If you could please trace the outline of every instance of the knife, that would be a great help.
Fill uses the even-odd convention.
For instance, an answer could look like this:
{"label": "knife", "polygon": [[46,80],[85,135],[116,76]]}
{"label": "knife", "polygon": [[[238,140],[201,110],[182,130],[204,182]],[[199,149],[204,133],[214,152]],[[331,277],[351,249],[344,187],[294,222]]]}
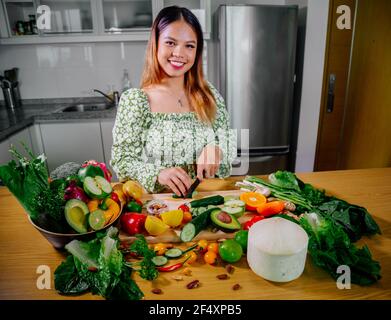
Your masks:
{"label": "knife", "polygon": [[201,182],[198,177],[197,177],[195,181],[193,183],[188,190],[186,195],[183,197],[187,198],[191,198],[192,197],[192,193],[193,193],[200,183]]}

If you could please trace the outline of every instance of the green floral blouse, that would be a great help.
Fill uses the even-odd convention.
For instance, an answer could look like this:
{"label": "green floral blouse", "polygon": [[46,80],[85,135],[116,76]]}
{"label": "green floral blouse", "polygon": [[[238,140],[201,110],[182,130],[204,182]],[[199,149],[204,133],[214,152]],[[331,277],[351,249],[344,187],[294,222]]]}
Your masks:
{"label": "green floral blouse", "polygon": [[157,182],[157,177],[161,169],[171,167],[182,167],[194,179],[196,175],[194,165],[199,154],[206,145],[211,144],[219,146],[223,152],[223,158],[216,176],[223,178],[229,176],[232,168],[231,164],[236,155],[236,139],[229,127],[229,116],[222,97],[213,86],[209,84],[216,100],[217,108],[216,118],[212,125],[208,125],[199,120],[195,112],[171,113],[151,112],[147,95],[142,89],[134,88],[128,90],[122,94],[118,108],[113,133],[112,158],[110,162],[120,181],[129,179],[136,180],[149,192],[160,192],[165,188]]}

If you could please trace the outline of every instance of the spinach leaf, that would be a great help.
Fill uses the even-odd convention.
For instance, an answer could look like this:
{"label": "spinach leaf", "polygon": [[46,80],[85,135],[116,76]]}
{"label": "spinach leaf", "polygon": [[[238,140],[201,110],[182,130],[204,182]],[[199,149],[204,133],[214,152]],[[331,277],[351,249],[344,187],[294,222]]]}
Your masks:
{"label": "spinach leaf", "polygon": [[54,275],[55,288],[61,293],[67,295],[74,295],[81,294],[88,291],[89,287],[88,283],[83,279],[79,275],[77,272],[73,256],[69,255],[66,259],[59,267],[55,270]]}
{"label": "spinach leaf", "polygon": [[292,173],[288,171],[278,171],[269,175],[269,180],[271,184],[287,189],[291,189],[296,191],[300,191],[300,188],[297,180],[295,175]]}

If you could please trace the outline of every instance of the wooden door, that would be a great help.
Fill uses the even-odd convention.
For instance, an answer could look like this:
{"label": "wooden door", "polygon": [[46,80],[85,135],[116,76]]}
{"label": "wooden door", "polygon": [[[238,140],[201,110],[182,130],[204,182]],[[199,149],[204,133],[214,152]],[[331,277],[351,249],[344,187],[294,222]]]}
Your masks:
{"label": "wooden door", "polygon": [[349,169],[379,167],[391,167],[391,0],[358,0],[357,17],[351,65],[351,73],[348,92],[339,163],[339,169]]}
{"label": "wooden door", "polygon": [[[355,7],[355,0],[330,0],[328,29],[322,95],[316,153],[314,171],[337,170],[339,153],[340,148],[346,96],[350,59],[353,26]],[[351,29],[341,29],[337,28],[337,19],[342,15],[337,12],[337,8],[342,5],[346,5],[350,8],[351,20]],[[332,98],[329,94],[330,77],[335,77],[333,96]]]}

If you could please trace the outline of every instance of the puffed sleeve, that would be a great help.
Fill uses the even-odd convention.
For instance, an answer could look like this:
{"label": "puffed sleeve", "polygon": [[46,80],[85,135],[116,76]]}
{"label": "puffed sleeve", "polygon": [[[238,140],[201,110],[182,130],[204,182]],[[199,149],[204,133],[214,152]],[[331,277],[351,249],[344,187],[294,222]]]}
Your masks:
{"label": "puffed sleeve", "polygon": [[216,174],[218,177],[223,178],[230,176],[232,168],[232,163],[237,155],[236,136],[234,132],[230,127],[230,119],[229,114],[225,105],[224,99],[214,86],[209,82],[210,88],[214,96],[216,103],[217,110],[215,119],[212,125],[215,136],[215,140],[214,144],[218,146],[222,150],[223,156],[219,169]]}
{"label": "puffed sleeve", "polygon": [[142,94],[141,89],[132,88],[122,94],[119,104],[113,130],[113,143],[110,163],[120,180],[125,180],[129,179],[136,180],[149,192],[155,192],[159,191],[163,188],[157,181],[157,177],[162,167],[152,163],[147,163],[147,157],[144,151],[145,138],[147,129],[147,119],[149,110],[148,102]]}

